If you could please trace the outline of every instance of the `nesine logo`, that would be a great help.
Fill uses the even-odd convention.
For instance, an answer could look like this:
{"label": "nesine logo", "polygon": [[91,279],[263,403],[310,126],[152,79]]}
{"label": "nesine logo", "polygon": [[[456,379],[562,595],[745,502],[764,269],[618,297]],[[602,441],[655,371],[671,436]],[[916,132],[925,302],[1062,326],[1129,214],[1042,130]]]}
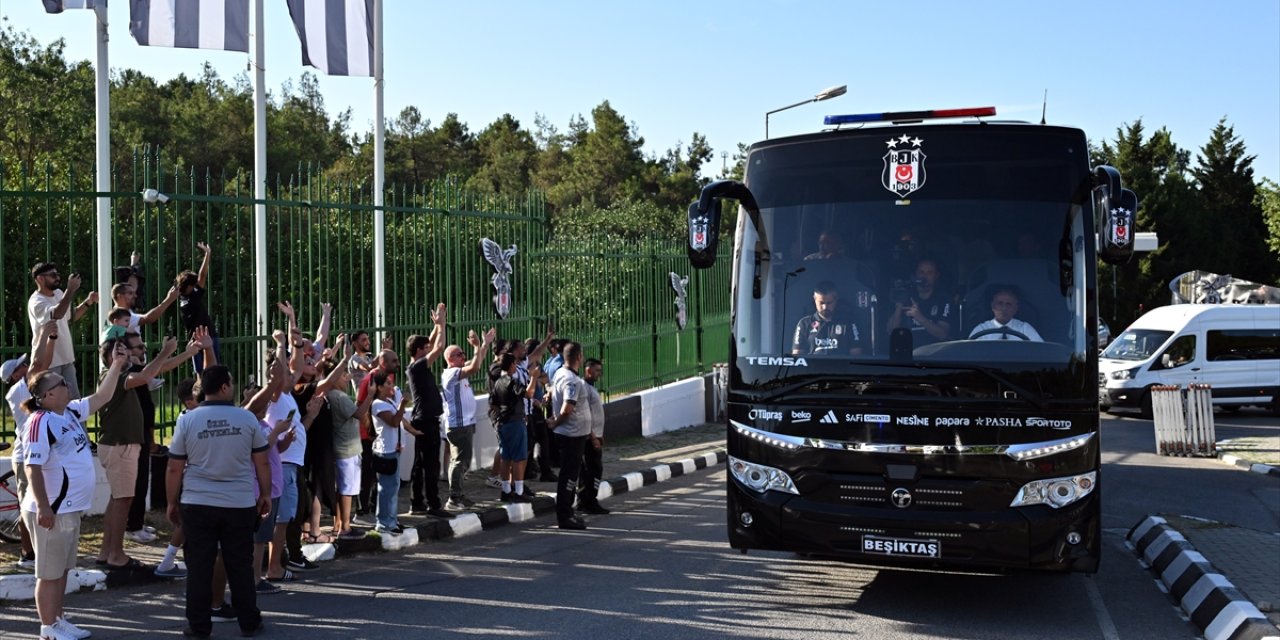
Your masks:
{"label": "nesine logo", "polygon": [[756,365],[783,366],[800,366],[807,367],[807,362],[805,358],[801,357],[759,357],[747,356],[746,359],[749,364]]}

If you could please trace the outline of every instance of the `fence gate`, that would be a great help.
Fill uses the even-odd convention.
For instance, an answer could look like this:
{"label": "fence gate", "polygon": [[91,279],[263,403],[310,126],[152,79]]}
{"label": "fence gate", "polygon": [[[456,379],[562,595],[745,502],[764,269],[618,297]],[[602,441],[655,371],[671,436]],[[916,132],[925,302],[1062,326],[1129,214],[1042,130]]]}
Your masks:
{"label": "fence gate", "polygon": [[1216,436],[1213,414],[1211,388],[1208,384],[1190,384],[1185,391],[1178,386],[1156,386],[1151,389],[1153,417],[1157,455],[1194,456],[1216,456]]}

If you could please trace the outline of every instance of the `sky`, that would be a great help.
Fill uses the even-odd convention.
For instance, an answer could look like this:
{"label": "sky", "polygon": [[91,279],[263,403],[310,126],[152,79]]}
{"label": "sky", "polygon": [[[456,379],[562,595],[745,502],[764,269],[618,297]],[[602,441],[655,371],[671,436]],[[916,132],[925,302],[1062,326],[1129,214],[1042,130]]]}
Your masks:
{"label": "sky", "polygon": [[[1042,2],[995,0],[980,3],[759,0],[608,2],[575,0],[460,2],[433,0],[385,0],[385,113],[389,119],[410,104],[436,124],[453,111],[476,133],[507,112],[532,131],[537,113],[564,131],[573,115],[586,115],[604,99],[635,125],[648,153],[659,155],[701,132],[716,152],[704,175],[719,175],[727,151],[730,164],[737,145],[763,138],[765,112],[807,99],[828,86],[848,85],[846,96],[773,114],[769,122],[772,137],[820,130],[823,115],[993,105],[1002,119],[1039,121],[1046,90],[1048,123],[1082,128],[1093,142],[1115,139],[1117,127],[1141,119],[1148,132],[1167,127],[1178,145],[1195,155],[1223,116],[1255,156],[1255,176],[1280,181],[1280,2],[1273,0],[1172,1],[1166,0]],[[140,47],[128,35],[128,1],[110,0],[110,67],[138,69],[162,81],[183,73],[194,77],[207,60],[225,79],[246,72],[248,57],[243,53]],[[39,0],[0,0],[0,15],[44,44],[65,37],[68,58],[94,60],[91,11],[46,15]],[[266,0],[266,79],[272,93],[305,71],[285,0]],[[371,131],[374,110],[371,78],[319,77],[329,115],[351,108],[353,129]]]}

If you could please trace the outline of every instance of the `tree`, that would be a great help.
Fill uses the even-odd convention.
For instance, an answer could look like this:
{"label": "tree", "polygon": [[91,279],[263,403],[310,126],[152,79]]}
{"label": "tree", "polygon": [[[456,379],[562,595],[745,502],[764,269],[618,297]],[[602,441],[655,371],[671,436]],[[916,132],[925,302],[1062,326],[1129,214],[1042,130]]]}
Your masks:
{"label": "tree", "polygon": [[1258,195],[1255,203],[1261,209],[1268,232],[1267,242],[1269,250],[1280,260],[1280,185],[1268,178],[1264,178],[1258,186]]}
{"label": "tree", "polygon": [[1255,156],[1246,154],[1244,142],[1235,136],[1233,127],[1227,126],[1225,116],[1218,123],[1197,157],[1192,173],[1199,187],[1199,214],[1206,222],[1206,235],[1201,236],[1202,243],[1210,253],[1208,262],[1200,267],[1217,273],[1229,273],[1245,279],[1269,282],[1279,275],[1276,262],[1268,256],[1266,223],[1257,200],[1258,195],[1252,164]]}
{"label": "tree", "polygon": [[0,160],[27,166],[50,163],[55,171],[65,171],[73,168],[82,175],[92,175],[94,140],[94,70],[86,61],[68,65],[64,55],[64,41],[60,39],[47,46],[42,46],[28,34],[17,32],[6,23],[0,31]]}
{"label": "tree", "polygon": [[529,189],[536,156],[538,151],[531,133],[521,128],[519,121],[509,114],[505,114],[477,136],[476,143],[481,165],[467,183],[468,188],[483,193],[492,193],[510,197],[519,197]]}

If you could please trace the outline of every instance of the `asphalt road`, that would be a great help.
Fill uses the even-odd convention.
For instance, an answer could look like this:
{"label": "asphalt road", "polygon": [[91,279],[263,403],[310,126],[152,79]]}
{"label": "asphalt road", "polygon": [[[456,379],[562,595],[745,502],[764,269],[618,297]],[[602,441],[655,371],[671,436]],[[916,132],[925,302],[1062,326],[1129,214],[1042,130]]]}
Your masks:
{"label": "asphalt road", "polygon": [[[264,638],[617,638],[818,638],[1107,639],[1199,637],[1123,544],[1124,532],[1145,514],[1164,511],[1192,514],[1270,530],[1280,530],[1280,483],[1215,461],[1160,458],[1151,453],[1151,425],[1147,421],[1107,419],[1104,424],[1104,543],[1102,570],[1095,576],[1025,573],[983,574],[885,569],[802,559],[787,553],[735,553],[724,543],[723,470],[686,476],[609,501],[616,514],[592,519],[588,532],[560,532],[549,517],[449,542],[426,543],[409,552],[360,556],[332,563],[289,586],[287,593],[261,598],[268,625]],[[146,589],[69,596],[68,611],[97,638],[177,637],[184,624],[181,585]],[[22,604],[0,610],[2,637],[35,637],[34,608]],[[215,637],[236,637],[235,625],[217,625]],[[1276,421],[1259,418],[1264,429]]]}

